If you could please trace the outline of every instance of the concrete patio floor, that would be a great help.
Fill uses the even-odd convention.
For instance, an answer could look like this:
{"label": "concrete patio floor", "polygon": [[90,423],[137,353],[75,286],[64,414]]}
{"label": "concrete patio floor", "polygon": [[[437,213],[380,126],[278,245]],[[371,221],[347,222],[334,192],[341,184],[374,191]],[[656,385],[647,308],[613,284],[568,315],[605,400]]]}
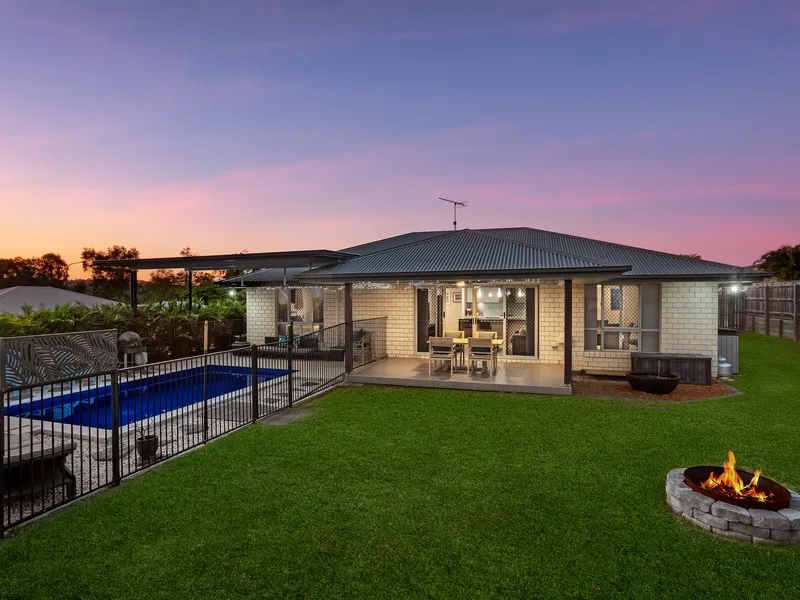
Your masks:
{"label": "concrete patio floor", "polygon": [[561,395],[572,395],[571,386],[563,384],[563,366],[553,364],[529,363],[498,363],[496,375],[486,372],[478,372],[468,375],[466,370],[456,370],[451,377],[449,367],[442,366],[429,375],[428,359],[402,358],[388,358],[361,367],[345,377],[347,382],[382,385],[472,390]]}

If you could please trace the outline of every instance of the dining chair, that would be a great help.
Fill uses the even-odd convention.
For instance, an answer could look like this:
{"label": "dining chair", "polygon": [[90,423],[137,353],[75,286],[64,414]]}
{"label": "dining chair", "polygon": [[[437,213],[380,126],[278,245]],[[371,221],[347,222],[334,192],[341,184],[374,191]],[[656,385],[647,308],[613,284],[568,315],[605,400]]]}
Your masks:
{"label": "dining chair", "polygon": [[[473,337],[468,339],[468,374],[472,373],[474,363],[483,361],[485,370],[489,370],[487,365],[491,364],[494,368],[494,351],[491,338],[485,338]],[[493,369],[493,375],[497,371]]]}
{"label": "dining chair", "polygon": [[456,346],[453,342],[453,337],[434,337],[429,339],[429,375],[431,375],[433,370],[432,368],[436,361],[450,361],[450,374],[453,375],[456,356]]}

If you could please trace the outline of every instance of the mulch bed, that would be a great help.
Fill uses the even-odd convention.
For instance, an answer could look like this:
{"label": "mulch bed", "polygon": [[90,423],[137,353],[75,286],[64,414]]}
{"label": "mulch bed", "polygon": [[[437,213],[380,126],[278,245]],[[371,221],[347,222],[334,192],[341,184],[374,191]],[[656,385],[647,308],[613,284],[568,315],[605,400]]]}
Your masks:
{"label": "mulch bed", "polygon": [[671,401],[690,401],[734,395],[737,391],[715,380],[710,386],[681,384],[671,393],[666,395],[657,395],[633,390],[625,380],[584,376],[575,378],[572,383],[573,395],[626,398],[648,400]]}

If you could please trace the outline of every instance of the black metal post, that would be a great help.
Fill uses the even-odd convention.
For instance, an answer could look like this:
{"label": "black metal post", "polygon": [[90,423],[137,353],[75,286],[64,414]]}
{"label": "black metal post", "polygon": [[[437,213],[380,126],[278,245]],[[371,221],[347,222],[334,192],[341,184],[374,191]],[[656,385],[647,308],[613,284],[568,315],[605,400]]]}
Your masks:
{"label": "black metal post", "polygon": [[118,485],[121,479],[120,470],[120,463],[121,451],[120,447],[119,398],[118,386],[119,372],[115,370],[111,372],[111,398],[112,408],[111,412],[112,422],[112,481],[114,485]]}
{"label": "black metal post", "polygon": [[293,324],[290,319],[287,325],[288,339],[287,359],[288,379],[288,393],[289,407],[293,408],[293,355],[294,339]]}
{"label": "black metal post", "polygon": [[564,385],[571,385],[572,379],[572,280],[568,279],[564,281],[564,379]]}
{"label": "black metal post", "polygon": [[251,388],[252,416],[253,424],[257,421],[259,417],[258,388],[258,364],[257,347],[254,343],[251,347],[251,379],[252,377]]}
{"label": "black metal post", "polygon": [[[4,423],[5,419],[3,415],[6,401],[6,392],[0,387],[0,456],[5,456],[5,438]],[[5,502],[4,497],[5,493],[4,484],[4,469],[0,469],[0,539],[4,538],[5,525]]]}
{"label": "black metal post", "polygon": [[204,353],[203,358],[204,361],[203,366],[203,442],[205,443],[208,439],[209,420],[208,409],[208,398],[207,375],[208,357],[206,353]]}
{"label": "black metal post", "polygon": [[138,270],[130,270],[130,303],[133,310],[136,311],[138,307]]}
{"label": "black metal post", "polygon": [[345,337],[345,372],[349,373],[353,371],[353,321],[352,298],[352,283],[346,283],[344,287],[344,305]]}
{"label": "black metal post", "polygon": [[188,309],[191,314],[193,301],[192,302],[193,286],[193,271],[189,270],[187,273],[188,298]]}

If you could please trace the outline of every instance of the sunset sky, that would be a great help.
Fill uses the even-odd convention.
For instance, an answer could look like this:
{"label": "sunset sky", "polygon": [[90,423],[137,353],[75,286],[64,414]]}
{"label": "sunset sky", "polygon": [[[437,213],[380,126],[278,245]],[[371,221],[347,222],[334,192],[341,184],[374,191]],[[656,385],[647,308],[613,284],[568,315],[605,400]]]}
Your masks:
{"label": "sunset sky", "polygon": [[136,245],[144,256],[176,255],[185,245],[200,253],[343,247],[408,231],[451,228],[452,212],[437,196],[466,201],[459,227],[531,226],[744,265],[775,246],[800,243],[800,2],[796,0],[525,0],[482,2],[468,0],[224,2],[109,2],[0,0],[0,257],[58,252],[69,262],[77,260],[83,246]]}

